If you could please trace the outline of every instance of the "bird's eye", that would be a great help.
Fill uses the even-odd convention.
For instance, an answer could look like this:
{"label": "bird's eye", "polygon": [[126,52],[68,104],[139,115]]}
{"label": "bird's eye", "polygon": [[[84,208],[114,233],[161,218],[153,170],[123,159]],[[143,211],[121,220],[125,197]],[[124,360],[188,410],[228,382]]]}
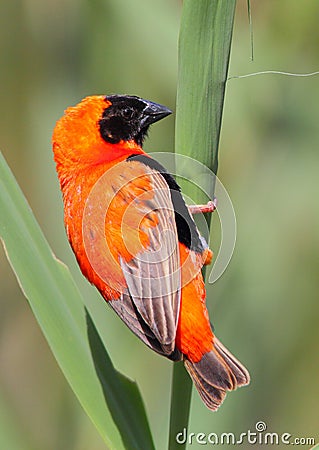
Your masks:
{"label": "bird's eye", "polygon": [[132,119],[134,113],[133,109],[129,108],[126,108],[122,110],[122,117],[128,120]]}

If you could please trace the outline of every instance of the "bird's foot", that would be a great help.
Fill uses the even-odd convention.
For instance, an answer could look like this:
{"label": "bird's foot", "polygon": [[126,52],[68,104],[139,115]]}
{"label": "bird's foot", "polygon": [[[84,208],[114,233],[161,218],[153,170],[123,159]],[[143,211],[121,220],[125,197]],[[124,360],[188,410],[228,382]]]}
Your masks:
{"label": "bird's foot", "polygon": [[208,202],[207,204],[203,205],[188,205],[188,209],[189,211],[192,215],[200,213],[212,213],[217,207],[217,200],[215,197],[214,199]]}

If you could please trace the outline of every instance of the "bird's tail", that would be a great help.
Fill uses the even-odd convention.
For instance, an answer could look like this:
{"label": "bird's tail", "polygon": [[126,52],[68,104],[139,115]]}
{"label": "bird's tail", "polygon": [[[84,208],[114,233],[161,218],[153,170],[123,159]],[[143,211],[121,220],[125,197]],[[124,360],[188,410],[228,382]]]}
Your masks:
{"label": "bird's tail", "polygon": [[236,389],[238,387],[243,386],[248,384],[251,379],[247,370],[223,345],[215,336],[214,338],[214,348],[210,351],[203,355],[202,359],[198,362],[194,363],[187,359],[184,360],[184,364],[192,379],[202,399],[208,408],[216,411],[223,401],[227,391]]}

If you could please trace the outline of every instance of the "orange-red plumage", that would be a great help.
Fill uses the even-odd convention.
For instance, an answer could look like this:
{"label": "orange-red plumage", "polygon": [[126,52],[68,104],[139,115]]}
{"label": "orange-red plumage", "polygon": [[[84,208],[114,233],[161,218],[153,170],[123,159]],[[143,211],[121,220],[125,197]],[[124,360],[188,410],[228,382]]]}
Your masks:
{"label": "orange-red plumage", "polygon": [[183,360],[203,400],[210,409],[216,409],[224,398],[226,391],[248,383],[249,376],[246,370],[220,343],[212,332],[205,303],[206,293],[201,271],[202,264],[211,262],[211,252],[202,246],[197,230],[190,217],[174,180],[143,152],[142,143],[149,125],[169,113],[164,107],[135,97],[125,96],[93,96],[85,99],[76,106],[67,109],[64,116],[58,121],[53,134],[53,149],[64,202],[65,225],[70,243],[83,273],[98,289],[106,300],[138,337],[154,350],[174,360]]}

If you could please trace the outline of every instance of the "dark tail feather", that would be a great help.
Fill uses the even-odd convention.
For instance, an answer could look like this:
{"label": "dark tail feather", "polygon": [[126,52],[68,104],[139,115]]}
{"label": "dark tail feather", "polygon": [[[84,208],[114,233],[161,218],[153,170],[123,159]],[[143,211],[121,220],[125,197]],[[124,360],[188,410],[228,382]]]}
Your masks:
{"label": "dark tail feather", "polygon": [[193,363],[188,360],[184,361],[185,366],[189,373],[202,399],[208,408],[216,411],[223,401],[227,391],[236,389],[238,387],[243,386],[248,384],[250,380],[249,374],[246,368],[223,346],[219,340],[215,337],[213,350],[205,354],[199,362]]}

